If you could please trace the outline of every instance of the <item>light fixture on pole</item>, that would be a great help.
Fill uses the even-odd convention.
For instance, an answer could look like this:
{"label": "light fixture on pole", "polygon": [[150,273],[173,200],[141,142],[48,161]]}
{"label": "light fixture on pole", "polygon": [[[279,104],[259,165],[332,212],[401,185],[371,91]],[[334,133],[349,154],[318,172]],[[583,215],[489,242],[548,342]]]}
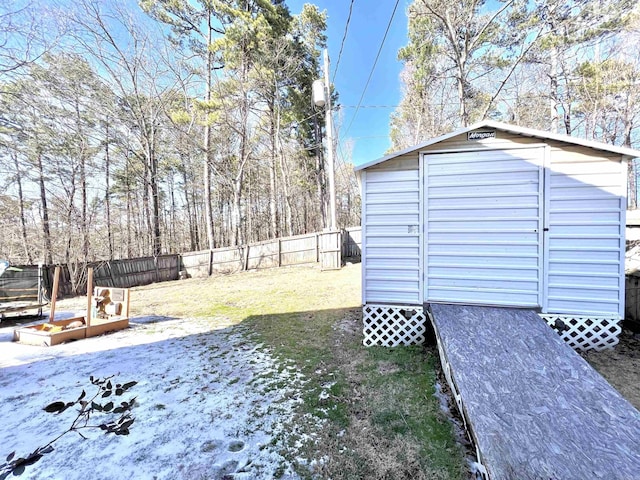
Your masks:
{"label": "light fixture on pole", "polygon": [[326,128],[327,150],[326,169],[328,176],[329,189],[330,217],[329,230],[333,231],[337,229],[336,208],[335,175],[334,172],[334,153],[333,130],[331,104],[331,95],[329,75],[329,59],[327,49],[324,49],[324,80],[315,80],[312,85],[313,100],[315,105],[320,108],[325,108],[325,120]]}

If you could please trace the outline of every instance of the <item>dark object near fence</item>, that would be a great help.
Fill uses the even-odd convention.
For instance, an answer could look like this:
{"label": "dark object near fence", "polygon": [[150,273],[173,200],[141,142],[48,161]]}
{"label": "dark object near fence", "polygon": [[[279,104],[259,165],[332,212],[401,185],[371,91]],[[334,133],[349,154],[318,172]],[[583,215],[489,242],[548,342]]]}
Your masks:
{"label": "dark object near fence", "polygon": [[342,239],[342,257],[344,258],[361,259],[362,235],[362,227],[351,227],[343,230]]}
{"label": "dark object near fence", "polygon": [[635,332],[640,333],[640,276],[637,271],[632,274],[626,275],[625,284],[625,316],[624,325]]}

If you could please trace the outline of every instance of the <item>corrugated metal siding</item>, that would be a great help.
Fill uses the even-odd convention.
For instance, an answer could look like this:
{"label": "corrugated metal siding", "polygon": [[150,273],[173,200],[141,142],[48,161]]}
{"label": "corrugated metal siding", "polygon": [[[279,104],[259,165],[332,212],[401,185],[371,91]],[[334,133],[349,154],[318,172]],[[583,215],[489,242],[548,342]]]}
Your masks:
{"label": "corrugated metal siding", "polygon": [[546,234],[548,262],[546,267],[548,278],[545,311],[551,313],[616,317],[623,316],[624,300],[624,290],[619,287],[624,274],[624,266],[621,260],[621,247],[624,243],[624,210],[626,206],[626,192],[624,164],[618,155],[609,155],[584,148],[553,145],[550,154],[550,163],[546,173],[547,191],[547,222],[549,230]]}
{"label": "corrugated metal siding", "polygon": [[425,300],[477,304],[532,306],[541,306],[542,228],[542,172],[543,148],[520,149],[433,154],[424,156],[425,188],[426,275]]}
{"label": "corrugated metal siding", "polygon": [[421,281],[421,237],[420,198],[421,186],[417,155],[412,158],[402,158],[393,165],[385,165],[385,169],[373,169],[366,171],[363,182],[363,303],[381,303],[418,304],[422,303]]}

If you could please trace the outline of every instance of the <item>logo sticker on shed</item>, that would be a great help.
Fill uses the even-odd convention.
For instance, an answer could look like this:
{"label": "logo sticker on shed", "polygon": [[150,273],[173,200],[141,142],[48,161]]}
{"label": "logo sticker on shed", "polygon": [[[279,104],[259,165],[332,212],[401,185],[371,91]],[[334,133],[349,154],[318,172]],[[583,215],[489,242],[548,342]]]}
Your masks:
{"label": "logo sticker on shed", "polygon": [[492,138],[496,138],[496,132],[497,131],[494,130],[490,131],[476,131],[468,132],[467,135],[467,139],[470,140],[480,140]]}

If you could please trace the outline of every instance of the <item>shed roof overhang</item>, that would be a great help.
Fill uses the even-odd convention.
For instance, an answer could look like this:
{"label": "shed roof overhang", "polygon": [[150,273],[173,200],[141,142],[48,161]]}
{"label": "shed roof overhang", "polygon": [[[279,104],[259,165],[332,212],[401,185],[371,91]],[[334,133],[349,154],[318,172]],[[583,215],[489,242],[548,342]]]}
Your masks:
{"label": "shed roof overhang", "polygon": [[429,140],[411,147],[398,151],[356,167],[355,170],[359,171],[405,154],[421,150],[430,146],[462,134],[475,130],[483,128],[490,128],[529,137],[552,140],[608,152],[616,153],[629,158],[640,158],[640,150],[636,150],[632,149],[579,138],[566,135],[512,125],[500,122],[489,120],[483,120],[467,127],[459,129],[444,135]]}

